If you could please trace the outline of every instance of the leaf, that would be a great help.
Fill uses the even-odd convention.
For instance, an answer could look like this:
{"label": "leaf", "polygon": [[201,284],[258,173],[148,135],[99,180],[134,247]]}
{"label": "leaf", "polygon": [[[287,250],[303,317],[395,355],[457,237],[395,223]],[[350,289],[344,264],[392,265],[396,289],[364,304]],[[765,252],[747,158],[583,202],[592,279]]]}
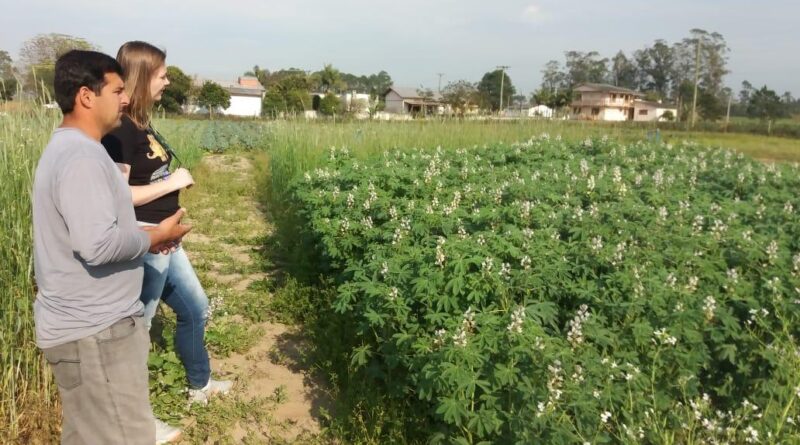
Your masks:
{"label": "leaf", "polygon": [[368,345],[364,345],[359,347],[358,347],[353,351],[351,360],[350,364],[355,370],[363,366],[367,363],[369,358],[372,354],[371,347]]}
{"label": "leaf", "polygon": [[436,410],[436,413],[442,415],[444,419],[447,423],[454,424],[457,426],[461,426],[463,421],[467,415],[467,410],[464,402],[463,402],[451,397],[440,398],[440,403]]}

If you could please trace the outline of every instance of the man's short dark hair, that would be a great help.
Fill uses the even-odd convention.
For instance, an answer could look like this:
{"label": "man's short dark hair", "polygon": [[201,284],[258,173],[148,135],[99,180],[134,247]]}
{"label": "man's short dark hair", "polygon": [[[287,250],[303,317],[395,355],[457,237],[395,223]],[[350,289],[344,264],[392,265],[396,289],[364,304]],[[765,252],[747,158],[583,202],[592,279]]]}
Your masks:
{"label": "man's short dark hair", "polygon": [[55,64],[54,87],[56,101],[64,115],[73,111],[76,95],[81,87],[87,87],[99,95],[105,84],[105,73],[116,73],[122,77],[122,68],[114,58],[100,52],[83,50],[72,50],[59,57]]}

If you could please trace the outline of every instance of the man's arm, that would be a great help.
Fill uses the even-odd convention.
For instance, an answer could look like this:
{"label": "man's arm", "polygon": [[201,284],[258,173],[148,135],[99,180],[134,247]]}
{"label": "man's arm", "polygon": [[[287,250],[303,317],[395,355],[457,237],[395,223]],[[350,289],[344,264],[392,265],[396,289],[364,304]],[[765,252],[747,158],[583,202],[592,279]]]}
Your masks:
{"label": "man's arm", "polygon": [[96,266],[111,263],[131,260],[144,255],[151,248],[151,235],[135,227],[130,229],[124,230],[119,227],[116,211],[117,199],[113,194],[109,176],[101,161],[93,158],[81,158],[70,162],[61,173],[56,185],[57,189],[59,209],[68,228],[72,250],[90,266]]}

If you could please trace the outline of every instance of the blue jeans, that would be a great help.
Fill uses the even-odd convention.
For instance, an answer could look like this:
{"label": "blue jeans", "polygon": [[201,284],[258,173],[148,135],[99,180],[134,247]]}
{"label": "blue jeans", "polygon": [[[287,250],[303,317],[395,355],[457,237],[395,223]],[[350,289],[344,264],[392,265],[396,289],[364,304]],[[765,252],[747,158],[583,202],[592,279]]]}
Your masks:
{"label": "blue jeans", "polygon": [[144,258],[144,278],[141,299],[145,306],[144,315],[145,324],[150,327],[159,301],[162,300],[176,313],[177,323],[175,338],[176,351],[184,366],[190,387],[195,389],[204,387],[208,383],[210,376],[209,356],[204,343],[205,326],[208,312],[208,299],[183,248],[179,246],[176,251],[168,254],[146,254]]}

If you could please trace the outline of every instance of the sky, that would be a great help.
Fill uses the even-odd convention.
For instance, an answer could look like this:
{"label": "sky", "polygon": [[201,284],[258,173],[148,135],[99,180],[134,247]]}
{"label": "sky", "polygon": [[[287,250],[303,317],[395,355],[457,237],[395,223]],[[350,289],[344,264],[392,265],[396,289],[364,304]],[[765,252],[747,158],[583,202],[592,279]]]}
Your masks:
{"label": "sky", "polygon": [[360,75],[388,71],[397,86],[437,88],[450,82],[462,79],[475,82],[498,65],[505,65],[518,93],[528,94],[540,86],[543,65],[554,58],[563,64],[565,50],[596,51],[609,59],[621,49],[628,55],[662,38],[671,44],[688,36],[690,29],[699,28],[722,34],[730,49],[726,84],[738,92],[744,79],[756,86],[766,85],[780,94],[788,90],[800,97],[800,0],[654,0],[403,0],[143,0],[122,3],[111,0],[0,0],[0,50],[7,50],[16,61],[22,42],[41,33],[61,33],[85,38],[113,56],[125,40],[145,40],[168,51],[167,63],[202,78],[232,81],[255,65],[271,70],[293,67],[316,72],[328,62],[342,71]]}

